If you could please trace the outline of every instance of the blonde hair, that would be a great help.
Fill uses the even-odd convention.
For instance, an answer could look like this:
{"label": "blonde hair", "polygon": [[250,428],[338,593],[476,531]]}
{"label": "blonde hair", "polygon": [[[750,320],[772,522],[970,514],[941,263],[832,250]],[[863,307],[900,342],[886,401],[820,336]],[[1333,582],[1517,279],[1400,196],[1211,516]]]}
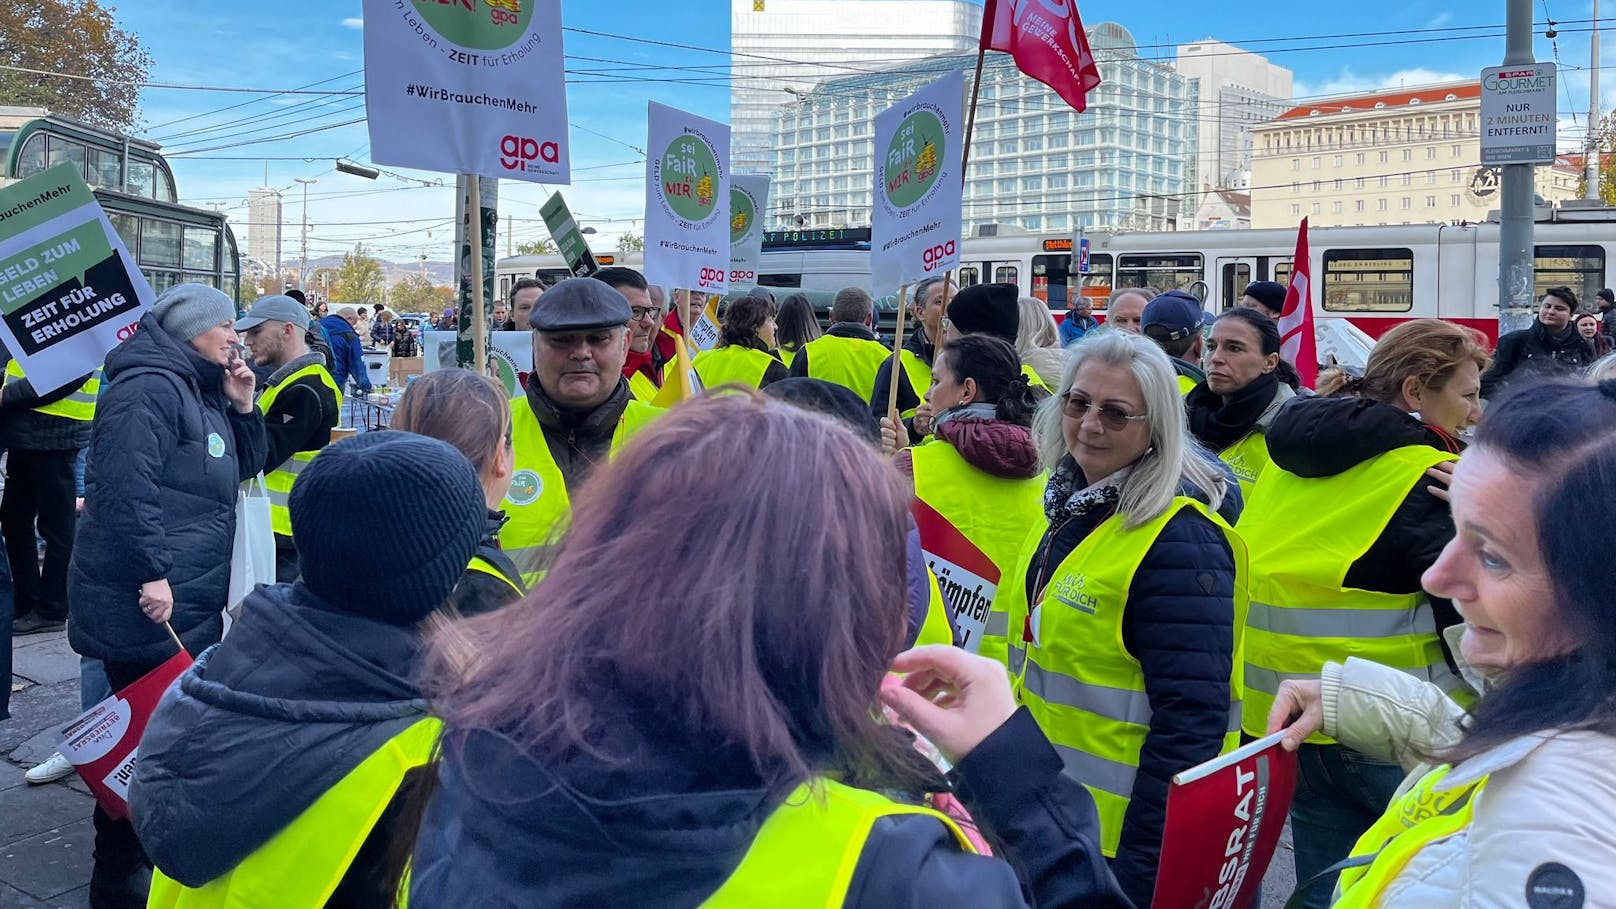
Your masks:
{"label": "blonde hair", "polygon": [[1125,528],[1135,528],[1164,514],[1187,483],[1207,493],[1209,509],[1215,511],[1221,503],[1229,483],[1224,473],[1212,464],[1189,435],[1185,413],[1171,360],[1156,343],[1141,335],[1125,332],[1099,332],[1086,335],[1070,349],[1057,393],[1040,404],[1032,426],[1044,469],[1052,471],[1068,453],[1063,431],[1064,406],[1078,371],[1089,362],[1129,371],[1140,388],[1148,418],[1151,444],[1122,485],[1119,507]]}
{"label": "blonde hair", "polygon": [[1018,297],[1019,321],[1015,347],[1018,354],[1024,355],[1030,351],[1042,348],[1060,348],[1059,331],[1056,322],[1045,304],[1036,298],[1028,296]]}
{"label": "blonde hair", "polygon": [[1474,362],[1480,371],[1487,368],[1489,360],[1477,331],[1437,319],[1413,319],[1394,327],[1379,339],[1371,352],[1361,379],[1351,378],[1343,372],[1321,377],[1317,384],[1318,395],[1325,396],[1352,394],[1389,404],[1400,401],[1404,381],[1411,376],[1417,378],[1423,386],[1434,391],[1443,389],[1459,367],[1466,362]]}

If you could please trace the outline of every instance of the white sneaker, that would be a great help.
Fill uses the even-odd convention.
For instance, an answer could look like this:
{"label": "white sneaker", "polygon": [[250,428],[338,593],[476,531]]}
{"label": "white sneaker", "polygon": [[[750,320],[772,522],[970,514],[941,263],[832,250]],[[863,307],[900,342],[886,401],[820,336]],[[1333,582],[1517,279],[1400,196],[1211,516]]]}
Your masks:
{"label": "white sneaker", "polygon": [[44,762],[26,771],[24,775],[26,781],[31,784],[46,784],[58,781],[68,776],[74,772],[74,767],[69,760],[59,753],[54,753],[51,757]]}

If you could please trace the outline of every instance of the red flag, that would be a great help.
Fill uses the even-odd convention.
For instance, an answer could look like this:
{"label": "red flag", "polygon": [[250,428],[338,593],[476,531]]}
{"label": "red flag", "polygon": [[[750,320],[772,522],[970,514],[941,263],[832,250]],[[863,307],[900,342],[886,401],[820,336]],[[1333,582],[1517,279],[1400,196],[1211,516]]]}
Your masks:
{"label": "red flag", "polygon": [[979,46],[982,50],[998,50],[1011,54],[1022,72],[1050,87],[1078,112],[1086,110],[1086,94],[1100,84],[1101,79],[1074,0],[986,0]]}
{"label": "red flag", "polygon": [[1318,361],[1311,302],[1310,263],[1308,237],[1308,219],[1304,218],[1301,223],[1284,304],[1278,325],[1282,338],[1281,356],[1295,367],[1304,386],[1311,388],[1317,383]]}

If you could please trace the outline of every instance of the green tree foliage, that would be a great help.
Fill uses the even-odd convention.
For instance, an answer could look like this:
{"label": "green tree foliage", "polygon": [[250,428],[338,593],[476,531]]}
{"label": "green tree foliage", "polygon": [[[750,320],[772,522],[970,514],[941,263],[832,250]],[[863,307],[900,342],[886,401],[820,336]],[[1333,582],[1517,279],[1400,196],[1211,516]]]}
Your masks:
{"label": "green tree foliage", "polygon": [[623,252],[638,251],[644,251],[644,243],[643,236],[639,234],[629,233],[624,233],[619,236],[617,246],[618,250]]}
{"label": "green tree foliage", "polygon": [[518,255],[554,255],[559,252],[553,240],[547,238],[518,243],[515,248]]}
{"label": "green tree foliage", "polygon": [[331,299],[334,304],[371,305],[382,300],[385,284],[380,262],[366,254],[363,244],[356,244],[353,250],[345,255],[342,265],[338,268],[331,286]]}
{"label": "green tree foliage", "polygon": [[398,313],[439,313],[446,307],[452,305],[453,293],[451,288],[434,284],[427,278],[419,274],[411,274],[394,284],[391,291],[391,307]]}
{"label": "green tree foliage", "polygon": [[[1616,206],[1616,111],[1603,117],[1594,128],[1600,160],[1599,176],[1600,180],[1600,199],[1606,206]],[[1579,198],[1584,196],[1586,191],[1586,176],[1579,180],[1578,191]]]}
{"label": "green tree foliage", "polygon": [[67,75],[46,75],[14,69],[0,70],[0,97],[6,105],[41,107],[116,131],[130,131],[136,123],[140,84],[146,80],[152,61],[134,34],[118,27],[111,9],[94,0],[34,0],[0,4],[0,62],[9,67]]}

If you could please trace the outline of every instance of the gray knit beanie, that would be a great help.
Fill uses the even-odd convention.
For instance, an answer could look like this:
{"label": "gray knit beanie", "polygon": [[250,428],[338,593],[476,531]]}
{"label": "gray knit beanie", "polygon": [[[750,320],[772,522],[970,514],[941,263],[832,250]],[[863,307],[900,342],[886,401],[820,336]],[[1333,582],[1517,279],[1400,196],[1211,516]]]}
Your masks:
{"label": "gray knit beanie", "polygon": [[182,341],[189,341],[215,327],[235,319],[237,314],[235,304],[220,290],[203,284],[187,283],[173,286],[158,296],[153,307],[153,312],[162,328]]}

